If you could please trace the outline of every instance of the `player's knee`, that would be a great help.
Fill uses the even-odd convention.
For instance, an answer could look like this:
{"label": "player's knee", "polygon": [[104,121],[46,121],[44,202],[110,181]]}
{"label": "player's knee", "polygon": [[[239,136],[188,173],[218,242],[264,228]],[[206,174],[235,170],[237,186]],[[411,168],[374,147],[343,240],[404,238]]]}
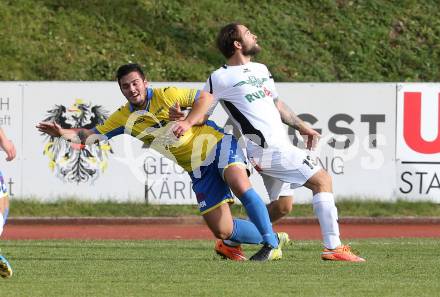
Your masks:
{"label": "player's knee", "polygon": [[214,232],[215,237],[219,239],[224,240],[229,239],[231,237],[231,233],[229,232],[223,232],[222,230],[218,230],[220,231]]}
{"label": "player's knee", "polygon": [[285,216],[289,214],[292,210],[292,205],[290,204],[285,204],[280,207],[279,211],[282,216]]}
{"label": "player's knee", "polygon": [[319,185],[322,187],[331,187],[332,185],[332,178],[328,172],[324,170],[322,170],[322,174],[319,181]]}
{"label": "player's knee", "polygon": [[279,204],[278,205],[278,209],[277,209],[280,215],[284,216],[288,214],[292,211],[292,201],[289,199],[281,199]]}
{"label": "player's knee", "polygon": [[224,227],[220,227],[213,230],[212,231],[213,233],[216,238],[224,240],[229,239],[232,233],[232,230],[229,228]]}
{"label": "player's knee", "polygon": [[241,197],[251,186],[247,173],[244,167],[240,166],[230,166],[225,170],[224,174],[225,180],[232,191],[237,197]]}
{"label": "player's knee", "polygon": [[332,178],[328,172],[322,169],[312,177],[308,182],[308,187],[312,190],[314,194],[322,192],[331,192],[333,191],[332,186]]}

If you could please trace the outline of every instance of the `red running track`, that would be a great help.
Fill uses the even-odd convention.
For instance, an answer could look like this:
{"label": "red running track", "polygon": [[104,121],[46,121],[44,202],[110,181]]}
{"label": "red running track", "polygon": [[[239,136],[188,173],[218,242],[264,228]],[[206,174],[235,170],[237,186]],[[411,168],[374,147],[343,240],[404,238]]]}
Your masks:
{"label": "red running track", "polygon": [[[6,226],[2,238],[8,240],[35,240],[64,239],[123,240],[173,239],[214,239],[209,229],[199,219],[191,220],[174,219],[163,221],[159,219],[154,219],[143,222],[139,219],[131,220],[106,219],[88,220],[75,219],[61,220],[46,220],[40,221],[35,220],[16,220]],[[380,223],[366,219],[367,220],[356,223],[356,220],[348,223],[340,223],[340,230],[342,239],[373,238],[398,238],[421,237],[440,237],[440,220],[432,222],[428,220],[416,221],[406,221],[386,220]],[[319,225],[314,220],[296,221],[284,221],[280,224],[274,226],[274,230],[287,232],[293,239],[302,240],[321,240]]]}

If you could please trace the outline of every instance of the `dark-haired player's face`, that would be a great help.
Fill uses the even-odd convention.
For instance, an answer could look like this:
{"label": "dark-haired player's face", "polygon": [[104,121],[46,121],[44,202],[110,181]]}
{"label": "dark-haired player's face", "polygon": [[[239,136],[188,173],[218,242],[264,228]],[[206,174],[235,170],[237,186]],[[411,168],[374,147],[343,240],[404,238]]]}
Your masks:
{"label": "dark-haired player's face", "polygon": [[146,101],[146,89],[148,86],[148,82],[144,79],[142,77],[138,72],[134,71],[129,73],[121,78],[119,82],[120,87],[121,91],[128,101],[133,105],[137,107],[143,107]]}
{"label": "dark-haired player's face", "polygon": [[246,27],[242,25],[239,25],[240,34],[242,38],[242,54],[246,56],[254,56],[258,53],[259,53],[261,49],[257,42],[257,36],[250,32],[250,30]]}

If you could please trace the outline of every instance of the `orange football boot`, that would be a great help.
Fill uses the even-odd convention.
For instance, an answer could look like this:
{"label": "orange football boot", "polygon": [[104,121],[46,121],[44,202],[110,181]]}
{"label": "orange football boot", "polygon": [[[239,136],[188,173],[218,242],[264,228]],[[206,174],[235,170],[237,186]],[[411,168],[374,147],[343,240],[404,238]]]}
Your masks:
{"label": "orange football boot", "polygon": [[236,261],[242,261],[247,260],[242,250],[241,246],[234,247],[226,245],[222,240],[217,240],[216,244],[215,245],[215,249],[216,253],[226,259],[230,259]]}
{"label": "orange football boot", "polygon": [[339,261],[358,262],[363,262],[367,261],[365,259],[358,256],[351,251],[351,247],[347,245],[342,245],[334,249],[329,249],[325,248],[321,254],[322,261],[323,260]]}

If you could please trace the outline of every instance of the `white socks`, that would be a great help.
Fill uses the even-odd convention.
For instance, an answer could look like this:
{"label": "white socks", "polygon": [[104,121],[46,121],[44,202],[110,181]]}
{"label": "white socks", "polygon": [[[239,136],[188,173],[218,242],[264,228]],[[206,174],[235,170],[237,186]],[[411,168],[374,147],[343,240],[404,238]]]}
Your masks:
{"label": "white socks", "polygon": [[342,244],[341,243],[339,236],[338,216],[333,195],[333,193],[323,192],[313,195],[313,200],[312,200],[314,212],[319,221],[321,232],[323,239],[324,247],[328,249],[334,249]]}
{"label": "white socks", "polygon": [[4,220],[3,214],[0,212],[0,237],[2,233],[3,232]]}

